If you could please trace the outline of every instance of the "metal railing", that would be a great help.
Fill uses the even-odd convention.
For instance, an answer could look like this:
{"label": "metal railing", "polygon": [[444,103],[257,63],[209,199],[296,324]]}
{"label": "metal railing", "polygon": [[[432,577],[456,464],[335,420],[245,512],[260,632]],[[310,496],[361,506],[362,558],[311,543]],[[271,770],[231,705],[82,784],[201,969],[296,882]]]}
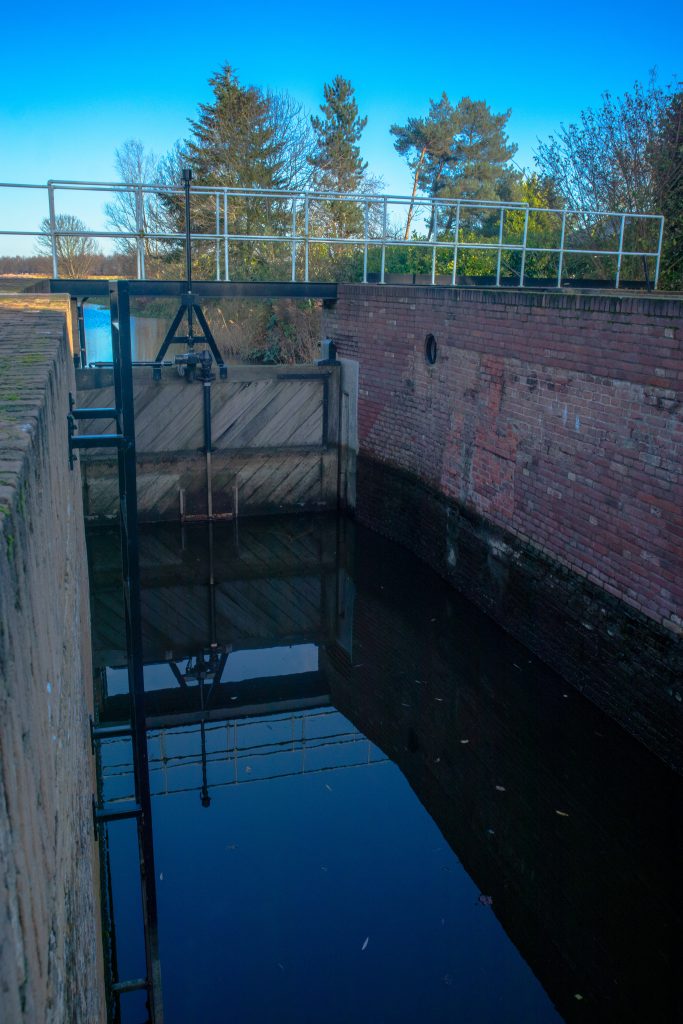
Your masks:
{"label": "metal railing", "polygon": [[[512,277],[520,288],[540,274],[531,262],[554,261],[553,272],[543,275],[557,288],[577,273],[570,270],[571,261],[610,260],[610,271],[603,279],[618,288],[625,282],[624,261],[639,260],[647,286],[658,286],[665,218],[656,214],[540,208],[523,203],[471,201],[461,199],[227,188],[197,185],[192,187],[194,225],[192,243],[211,247],[216,280],[230,281],[235,252],[241,246],[285,246],[291,281],[310,281],[312,257],[350,247],[363,253],[356,277],[366,283],[373,277],[385,284],[388,254],[407,248],[431,254],[431,267],[425,274],[433,284],[445,277],[455,286],[464,261],[466,274],[471,270],[471,253],[489,256],[488,272],[498,286]],[[15,230],[0,226],[0,236],[46,238],[54,278],[58,278],[65,239],[107,239],[135,258],[137,278],[145,280],[151,250],[178,252],[185,236],[179,229],[182,188],[140,183],[51,180],[45,185],[0,183],[0,197],[3,189],[43,190],[47,196],[46,230]],[[56,209],[58,195],[105,193],[116,198],[118,228],[95,230],[68,230]],[[404,229],[406,222],[424,230],[406,239]],[[370,257],[378,263],[378,272],[369,273]]]}

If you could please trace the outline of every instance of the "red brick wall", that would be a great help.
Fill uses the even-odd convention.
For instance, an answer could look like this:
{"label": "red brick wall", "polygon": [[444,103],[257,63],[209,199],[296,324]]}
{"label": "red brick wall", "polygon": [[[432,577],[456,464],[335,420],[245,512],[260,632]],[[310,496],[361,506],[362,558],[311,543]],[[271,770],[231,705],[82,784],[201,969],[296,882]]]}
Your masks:
{"label": "red brick wall", "polygon": [[[683,301],[677,299],[447,288],[340,285],[337,305],[327,310],[326,329],[342,356],[359,360],[359,441],[361,454],[415,474],[427,484],[604,588],[676,633],[683,632],[683,483],[679,472],[683,450]],[[435,366],[428,366],[423,354],[426,333],[434,333],[439,350]]]}

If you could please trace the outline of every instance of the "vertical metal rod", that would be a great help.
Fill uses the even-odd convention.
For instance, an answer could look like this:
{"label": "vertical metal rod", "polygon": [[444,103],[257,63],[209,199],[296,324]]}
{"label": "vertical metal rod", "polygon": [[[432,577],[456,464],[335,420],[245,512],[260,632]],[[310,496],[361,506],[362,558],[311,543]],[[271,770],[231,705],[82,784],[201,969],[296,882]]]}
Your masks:
{"label": "vertical metal rod", "polygon": [[[217,191],[215,195],[215,231],[216,237],[220,235],[220,195]],[[220,281],[220,242],[218,237],[216,239],[215,263],[216,269],[216,281]]]}
{"label": "vertical metal rod", "polygon": [[212,435],[211,412],[211,381],[204,381],[203,386],[203,406],[204,440],[206,467],[207,505],[207,515],[210,521],[213,515],[212,494]]}
{"label": "vertical metal rod", "polygon": [[460,216],[461,207],[458,201],[456,208],[456,217],[454,239],[454,256],[452,280],[453,287],[456,283],[459,238]]}
{"label": "vertical metal rod", "polygon": [[139,279],[144,280],[145,276],[144,228],[144,201],[141,187],[137,187],[135,195],[136,215],[137,249],[137,274]]}
{"label": "vertical metal rod", "polygon": [[525,216],[523,234],[522,248],[519,286],[523,287],[524,283],[524,279],[526,256],[526,251],[528,231],[529,210],[528,207],[525,211]]}
{"label": "vertical metal rod", "polygon": [[364,211],[364,245],[363,268],[363,283],[367,283],[368,261],[368,249],[369,227],[369,201],[366,201]]}
{"label": "vertical metal rod", "polygon": [[224,189],[224,209],[223,213],[224,225],[224,253],[225,275],[225,280],[230,281],[229,268],[229,225],[228,221],[229,209],[227,189]]}
{"label": "vertical metal rod", "polygon": [[382,228],[381,266],[381,273],[380,280],[383,285],[385,281],[386,245],[387,227],[387,200],[384,196],[383,203]]}
{"label": "vertical metal rod", "polygon": [[501,267],[502,255],[502,241],[503,237],[504,215],[505,211],[501,208],[500,217],[497,263],[496,274],[496,287],[500,286]]}
{"label": "vertical metal rod", "polygon": [[[186,289],[188,297],[192,294],[192,265],[191,242],[190,186],[191,178],[191,170],[187,168],[183,170],[183,182],[185,197],[185,223]],[[192,346],[193,332],[193,307],[192,303],[188,301],[187,307],[188,329],[188,335],[190,346]]]}
{"label": "vertical metal rod", "polygon": [[304,223],[305,245],[305,272],[304,279],[307,284],[309,280],[309,198],[307,193],[304,200]]}
{"label": "vertical metal rod", "polygon": [[87,364],[86,337],[84,318],[84,304],[87,298],[76,298],[77,314],[77,319],[80,354],[80,366],[84,368]]}
{"label": "vertical metal rod", "polygon": [[434,243],[432,253],[431,284],[435,285],[436,269],[436,264],[437,248],[436,243],[438,239],[437,210],[436,204],[433,204],[432,209],[433,239]]}
{"label": "vertical metal rod", "polygon": [[125,446],[118,449],[119,505],[128,673],[130,702],[132,751],[136,799],[141,808],[138,830],[148,988],[149,1015],[154,1024],[161,1024],[163,1017],[158,939],[158,926],[150,786],[145,711],[137,504],[135,425],[134,418],[129,282],[110,282],[109,289],[112,330],[113,370],[116,407],[119,411],[121,430],[126,440]]}
{"label": "vertical metal rod", "polygon": [[566,210],[562,210],[561,235],[558,268],[557,287],[561,288],[564,252],[566,222]]}
{"label": "vertical metal rod", "polygon": [[54,189],[52,182],[48,182],[49,217],[49,221],[51,240],[53,278],[57,279],[59,275],[57,248],[56,221]]}
{"label": "vertical metal rod", "polygon": [[292,230],[291,253],[291,278],[292,282],[296,282],[296,262],[297,254],[296,249],[297,245],[296,240],[296,199],[295,196],[292,200]]}
{"label": "vertical metal rod", "polygon": [[658,244],[656,262],[656,266],[654,284],[654,289],[657,290],[660,271],[661,256],[663,239],[664,224],[665,220],[664,217],[660,217],[660,227]]}
{"label": "vertical metal rod", "polygon": [[618,289],[620,281],[623,247],[623,243],[625,227],[626,214],[622,214],[621,218],[619,240],[619,247],[617,261],[617,265],[615,281],[615,288]]}

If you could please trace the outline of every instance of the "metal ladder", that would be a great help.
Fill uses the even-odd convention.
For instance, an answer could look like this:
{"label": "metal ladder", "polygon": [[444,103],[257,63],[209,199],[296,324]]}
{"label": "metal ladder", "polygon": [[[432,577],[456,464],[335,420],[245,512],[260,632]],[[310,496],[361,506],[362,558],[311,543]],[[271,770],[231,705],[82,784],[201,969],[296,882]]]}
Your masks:
{"label": "metal ladder", "polygon": [[[115,996],[146,988],[149,1020],[152,1024],[163,1024],[163,1011],[158,936],[158,921],[146,726],[145,721],[137,501],[135,426],[133,392],[129,281],[109,282],[113,356],[114,408],[77,408],[71,395],[68,419],[70,464],[73,468],[76,449],[113,447],[118,450],[119,516],[130,710],[130,726],[116,726],[116,736],[131,736],[132,746],[135,799],[131,805],[115,807],[99,806],[93,796],[95,836],[99,839],[100,826],[120,820],[135,819],[137,824],[146,964],[146,978],[113,981],[112,989]],[[116,423],[116,432],[111,434],[76,434],[78,420],[109,419]],[[112,728],[92,726],[93,749],[97,741],[112,736]]]}

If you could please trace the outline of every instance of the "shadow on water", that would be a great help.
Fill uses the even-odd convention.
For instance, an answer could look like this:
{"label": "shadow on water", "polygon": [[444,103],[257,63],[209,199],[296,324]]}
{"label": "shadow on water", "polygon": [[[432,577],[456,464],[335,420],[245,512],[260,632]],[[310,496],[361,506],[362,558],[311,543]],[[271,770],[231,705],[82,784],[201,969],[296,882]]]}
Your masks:
{"label": "shadow on water", "polygon": [[[174,1022],[431,1022],[672,1021],[681,1019],[680,989],[672,968],[680,930],[681,780],[409,554],[357,526],[325,517],[298,517],[209,527],[151,527],[141,531],[143,631],[165,1021]],[[116,533],[104,530],[89,534],[99,721],[114,723],[126,720],[125,641]],[[115,970],[120,978],[145,973],[134,833],[118,823],[108,827],[107,861]],[[133,789],[128,741],[114,738],[100,743],[100,780],[107,801],[130,798]],[[139,992],[121,998],[122,1021],[141,1019],[145,999]]]}

